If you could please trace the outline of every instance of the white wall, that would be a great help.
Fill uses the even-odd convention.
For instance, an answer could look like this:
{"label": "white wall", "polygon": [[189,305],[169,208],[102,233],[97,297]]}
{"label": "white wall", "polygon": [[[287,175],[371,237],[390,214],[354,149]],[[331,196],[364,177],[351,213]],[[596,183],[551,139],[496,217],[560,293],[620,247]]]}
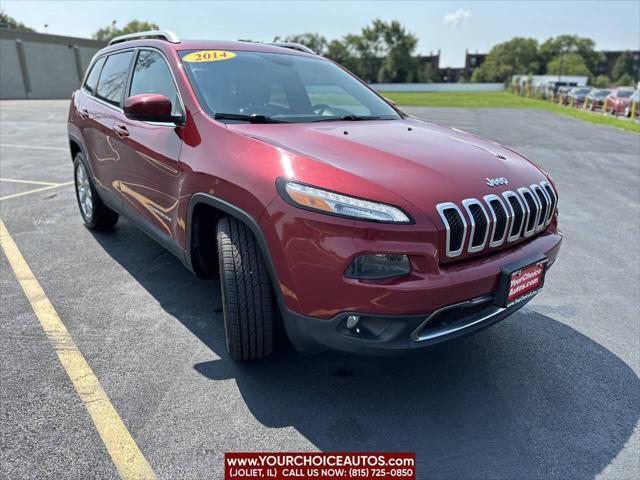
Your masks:
{"label": "white wall", "polygon": [[503,91],[505,88],[503,83],[402,83],[390,84],[378,83],[369,85],[376,91],[411,92],[428,92],[451,91]]}

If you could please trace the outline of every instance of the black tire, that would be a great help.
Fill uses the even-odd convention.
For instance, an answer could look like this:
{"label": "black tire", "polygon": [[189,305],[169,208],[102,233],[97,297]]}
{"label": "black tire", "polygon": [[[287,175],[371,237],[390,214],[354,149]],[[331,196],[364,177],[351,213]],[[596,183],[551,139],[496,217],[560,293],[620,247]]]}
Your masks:
{"label": "black tire", "polygon": [[[119,216],[118,214],[104,205],[95,188],[90,172],[83,154],[79,152],[74,159],[74,178],[76,197],[81,215],[87,228],[97,230],[108,230],[114,227],[118,220]],[[87,187],[90,192],[91,203],[91,207],[83,207],[83,200],[81,200],[83,189],[86,191]],[[82,187],[82,181],[86,177],[86,181]],[[82,174],[78,171],[82,168]]]}
{"label": "black tire", "polygon": [[273,297],[270,280],[265,263],[255,237],[245,224],[232,217],[221,217],[217,225],[217,240],[226,343],[231,358],[235,360],[251,360],[265,357],[273,353],[274,341],[273,331],[274,327]]}

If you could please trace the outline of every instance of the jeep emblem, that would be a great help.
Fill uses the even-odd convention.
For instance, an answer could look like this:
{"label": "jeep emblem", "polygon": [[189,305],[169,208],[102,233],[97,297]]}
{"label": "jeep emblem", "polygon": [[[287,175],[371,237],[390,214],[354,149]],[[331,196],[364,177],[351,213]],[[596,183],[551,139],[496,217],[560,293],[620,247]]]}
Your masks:
{"label": "jeep emblem", "polygon": [[496,178],[486,178],[486,182],[488,186],[492,187],[502,185],[508,185],[508,180],[504,177],[498,177]]}

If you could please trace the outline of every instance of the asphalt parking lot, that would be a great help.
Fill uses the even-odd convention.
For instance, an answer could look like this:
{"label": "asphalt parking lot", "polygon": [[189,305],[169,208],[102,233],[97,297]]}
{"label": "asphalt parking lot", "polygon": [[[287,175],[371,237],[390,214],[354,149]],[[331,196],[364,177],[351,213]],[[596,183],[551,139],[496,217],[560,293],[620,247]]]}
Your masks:
{"label": "asphalt parking lot", "polygon": [[[71,184],[72,168],[66,137],[67,101],[7,101],[0,103],[0,218],[158,479],[222,478],[224,451],[416,451],[418,478],[480,479],[575,478],[631,479],[640,477],[640,257],[640,136],[536,110],[406,108],[413,114],[476,133],[514,148],[543,166],[555,178],[560,194],[560,224],[566,236],[560,258],[549,272],[544,291],[516,315],[484,331],[409,357],[377,358],[332,354],[304,357],[287,348],[267,361],[239,365],[228,358],[224,344],[219,283],[195,279],[175,258],[122,218],[112,233],[95,233],[83,228]],[[0,478],[118,478],[118,473],[86,409],[62,367],[4,254],[0,255],[2,293],[0,330]]]}

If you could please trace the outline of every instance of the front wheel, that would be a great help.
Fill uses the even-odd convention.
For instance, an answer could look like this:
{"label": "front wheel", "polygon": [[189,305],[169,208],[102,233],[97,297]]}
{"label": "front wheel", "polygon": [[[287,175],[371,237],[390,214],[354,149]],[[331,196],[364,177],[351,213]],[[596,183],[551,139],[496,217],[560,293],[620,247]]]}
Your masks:
{"label": "front wheel", "polygon": [[273,328],[274,320],[272,289],[267,269],[256,239],[247,226],[233,217],[221,217],[217,225],[217,240],[226,343],[230,356],[235,360],[252,360],[268,356],[272,353],[274,344]]}

